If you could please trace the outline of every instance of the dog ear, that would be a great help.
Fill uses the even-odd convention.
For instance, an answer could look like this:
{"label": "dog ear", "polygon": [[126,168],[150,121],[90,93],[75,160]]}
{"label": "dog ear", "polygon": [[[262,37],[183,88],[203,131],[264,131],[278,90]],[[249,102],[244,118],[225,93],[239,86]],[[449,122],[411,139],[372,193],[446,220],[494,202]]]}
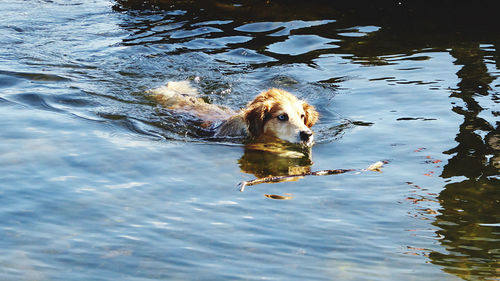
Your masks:
{"label": "dog ear", "polygon": [[310,128],[311,127],[318,121],[319,115],[319,114],[314,107],[305,102],[303,104],[303,108],[305,112],[305,120],[304,122],[306,126]]}
{"label": "dog ear", "polygon": [[250,133],[251,137],[258,137],[262,133],[265,121],[267,121],[267,117],[270,110],[270,105],[266,102],[261,101],[257,102],[253,102],[250,106],[245,112],[243,117],[248,126]]}

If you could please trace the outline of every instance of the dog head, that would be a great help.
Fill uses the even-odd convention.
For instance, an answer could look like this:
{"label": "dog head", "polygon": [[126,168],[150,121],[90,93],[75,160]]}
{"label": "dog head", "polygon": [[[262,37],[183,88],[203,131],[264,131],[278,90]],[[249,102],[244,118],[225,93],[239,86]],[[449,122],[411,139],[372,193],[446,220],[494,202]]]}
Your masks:
{"label": "dog head", "polygon": [[245,122],[247,123],[249,131],[252,137],[257,138],[263,136],[275,137],[293,143],[299,143],[310,146],[313,142],[313,133],[310,128],[317,122],[319,114],[314,107],[298,99],[293,95],[281,89],[271,89],[258,95],[253,101],[249,103],[243,114]]}

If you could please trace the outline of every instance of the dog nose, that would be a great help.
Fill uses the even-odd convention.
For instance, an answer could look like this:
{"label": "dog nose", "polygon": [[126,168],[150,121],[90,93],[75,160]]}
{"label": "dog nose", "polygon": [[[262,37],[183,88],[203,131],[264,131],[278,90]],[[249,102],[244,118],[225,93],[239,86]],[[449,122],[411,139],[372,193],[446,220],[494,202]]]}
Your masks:
{"label": "dog nose", "polygon": [[304,142],[305,142],[309,141],[310,137],[311,139],[312,133],[311,131],[300,131],[300,140]]}

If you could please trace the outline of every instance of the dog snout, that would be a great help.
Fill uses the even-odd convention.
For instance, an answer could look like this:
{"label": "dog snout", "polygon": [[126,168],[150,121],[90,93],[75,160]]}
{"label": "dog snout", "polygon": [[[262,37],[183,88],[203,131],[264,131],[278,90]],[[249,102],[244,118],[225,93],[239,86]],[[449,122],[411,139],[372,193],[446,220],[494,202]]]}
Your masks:
{"label": "dog snout", "polygon": [[300,140],[303,142],[307,142],[311,139],[312,135],[312,132],[310,131],[300,131]]}

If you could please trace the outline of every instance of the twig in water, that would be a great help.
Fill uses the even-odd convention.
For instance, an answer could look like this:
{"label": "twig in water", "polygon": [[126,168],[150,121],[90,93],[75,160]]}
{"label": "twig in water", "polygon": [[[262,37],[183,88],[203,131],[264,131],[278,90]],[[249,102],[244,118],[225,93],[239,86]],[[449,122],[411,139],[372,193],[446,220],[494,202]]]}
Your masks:
{"label": "twig in water", "polygon": [[371,171],[375,171],[380,172],[383,165],[388,163],[388,161],[379,161],[364,169],[341,169],[323,170],[312,172],[308,172],[297,174],[278,176],[272,176],[246,181],[239,183],[239,188],[240,192],[243,192],[247,186],[258,185],[256,184],[279,182],[288,179],[301,177],[308,176],[319,176],[339,174],[356,171],[358,172]]}

